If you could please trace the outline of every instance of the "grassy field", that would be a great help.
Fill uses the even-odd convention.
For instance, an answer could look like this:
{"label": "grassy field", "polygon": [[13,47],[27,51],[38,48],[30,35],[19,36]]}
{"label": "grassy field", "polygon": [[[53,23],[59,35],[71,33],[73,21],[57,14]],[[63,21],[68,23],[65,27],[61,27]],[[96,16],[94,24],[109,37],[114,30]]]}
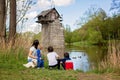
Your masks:
{"label": "grassy field", "polygon": [[47,67],[47,63],[45,59],[45,69],[28,68],[28,69],[23,66],[23,64],[27,62],[27,55],[26,51],[22,48],[18,48],[20,49],[16,49],[4,50],[0,51],[0,80],[120,80],[120,75],[115,73],[102,73],[102,74],[98,72],[97,73],[93,71],[85,73],[82,72],[77,70],[78,71],[70,70],[66,71],[62,69],[60,70],[54,69],[56,70],[49,70]]}
{"label": "grassy field", "polygon": [[19,69],[21,68],[17,69],[18,68],[14,69],[14,68],[7,69],[3,68],[5,69],[0,69],[0,80],[120,80],[120,76],[119,75],[111,74],[102,74],[86,73],[82,73],[78,71],[72,71],[56,70],[40,69],[29,69],[23,68]]}

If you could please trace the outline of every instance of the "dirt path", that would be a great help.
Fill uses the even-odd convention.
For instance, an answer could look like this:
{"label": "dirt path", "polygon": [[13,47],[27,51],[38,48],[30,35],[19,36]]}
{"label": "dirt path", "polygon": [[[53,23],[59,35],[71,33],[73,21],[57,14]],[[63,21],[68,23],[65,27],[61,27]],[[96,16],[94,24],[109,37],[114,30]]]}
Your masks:
{"label": "dirt path", "polygon": [[92,73],[88,74],[84,73],[79,73],[78,76],[78,80],[120,80],[120,75],[116,74],[90,74]]}

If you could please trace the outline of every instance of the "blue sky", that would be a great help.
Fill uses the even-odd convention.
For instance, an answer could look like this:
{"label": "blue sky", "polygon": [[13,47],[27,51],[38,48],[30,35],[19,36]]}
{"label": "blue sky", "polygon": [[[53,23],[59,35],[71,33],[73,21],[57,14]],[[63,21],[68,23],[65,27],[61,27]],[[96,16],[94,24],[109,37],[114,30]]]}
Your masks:
{"label": "blue sky", "polygon": [[[26,16],[24,16],[28,18],[28,21],[26,22],[26,26],[23,30],[23,32],[30,31],[34,32],[34,31],[38,30],[38,32],[41,31],[37,29],[41,29],[37,26],[39,25],[35,23],[36,19],[33,18],[38,15],[42,10],[50,9],[51,7],[51,2],[53,1],[54,4],[56,9],[57,9],[59,13],[63,15],[63,25],[67,25],[66,24],[70,25],[71,29],[74,30],[78,28],[78,27],[74,25],[76,21],[77,20],[84,15],[85,11],[87,11],[90,6],[95,5],[98,7],[99,7],[106,11],[107,14],[109,14],[109,10],[111,5],[112,0],[33,0],[36,1],[36,4],[33,6],[31,8],[28,12]],[[28,26],[30,27],[27,27]]]}
{"label": "blue sky", "polygon": [[109,10],[111,5],[111,0],[76,0],[74,3],[68,6],[62,7],[56,7],[61,14],[63,14],[63,18],[64,22],[63,20],[64,25],[67,24],[69,24],[71,26],[72,30],[76,29],[77,27],[74,25],[76,21],[77,20],[84,15],[85,11],[89,10],[87,9],[91,7],[89,6],[96,5],[98,7],[99,7],[105,10],[107,14],[109,14]]}

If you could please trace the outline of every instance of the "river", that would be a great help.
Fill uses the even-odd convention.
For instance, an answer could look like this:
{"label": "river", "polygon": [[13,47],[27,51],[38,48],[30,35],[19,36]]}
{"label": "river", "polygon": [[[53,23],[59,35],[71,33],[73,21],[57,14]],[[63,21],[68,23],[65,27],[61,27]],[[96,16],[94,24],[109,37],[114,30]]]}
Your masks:
{"label": "river", "polygon": [[[107,52],[106,48],[105,47],[100,47],[100,46],[86,46],[86,47],[85,46],[82,46],[82,47],[76,47],[76,46],[66,46],[66,49],[65,50],[66,52],[69,52],[71,56],[71,58],[73,58],[73,62],[75,60],[75,62],[78,61],[76,65],[79,63],[79,65],[81,64],[80,62],[81,62],[81,59],[82,61],[87,62],[87,61],[85,61],[85,59],[87,59],[88,60],[88,63],[86,63],[85,65],[88,65],[89,67],[91,67],[91,64],[92,66],[96,67],[98,63],[99,64],[100,61],[102,61],[104,58],[106,56]],[[84,58],[84,60],[82,60],[83,58],[81,58],[81,56],[84,57],[84,54],[87,55],[85,57],[87,56],[87,58]],[[85,69],[83,70],[83,68],[85,68],[85,67],[81,68],[83,71],[89,70],[88,69]],[[74,58],[78,56],[78,60],[75,60],[75,59],[77,59],[77,58]],[[75,68],[75,70],[77,69]],[[80,69],[80,66],[79,66]],[[83,56],[82,56],[83,55]],[[83,65],[82,66],[83,66]],[[87,67],[88,68],[88,67]],[[90,69],[90,68],[89,69]]]}

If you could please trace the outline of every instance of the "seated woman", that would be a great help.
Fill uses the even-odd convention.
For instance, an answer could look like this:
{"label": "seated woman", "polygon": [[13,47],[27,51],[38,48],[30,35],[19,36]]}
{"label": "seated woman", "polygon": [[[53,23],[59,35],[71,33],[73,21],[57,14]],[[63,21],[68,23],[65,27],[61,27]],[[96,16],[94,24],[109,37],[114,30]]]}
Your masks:
{"label": "seated woman", "polygon": [[39,41],[38,40],[34,40],[31,47],[30,48],[28,56],[28,62],[29,63],[25,64],[22,65],[28,68],[32,67],[33,69],[37,64],[37,58],[36,51],[38,47],[39,43]]}
{"label": "seated woman", "polygon": [[32,45],[29,51],[28,58],[28,63],[27,64],[23,64],[23,66],[27,67],[25,68],[31,68],[29,67],[35,68],[37,65],[38,69],[40,67],[44,67],[44,63],[42,59],[41,61],[41,54],[40,50],[42,49],[41,45],[39,50],[39,41],[38,40],[34,40]]}
{"label": "seated woman", "polygon": [[55,53],[53,47],[51,46],[48,47],[48,52],[47,57],[48,61],[49,69],[51,69],[57,66],[58,69],[60,69],[60,64],[58,64],[58,60],[56,60],[60,57],[59,56],[56,52]]}

